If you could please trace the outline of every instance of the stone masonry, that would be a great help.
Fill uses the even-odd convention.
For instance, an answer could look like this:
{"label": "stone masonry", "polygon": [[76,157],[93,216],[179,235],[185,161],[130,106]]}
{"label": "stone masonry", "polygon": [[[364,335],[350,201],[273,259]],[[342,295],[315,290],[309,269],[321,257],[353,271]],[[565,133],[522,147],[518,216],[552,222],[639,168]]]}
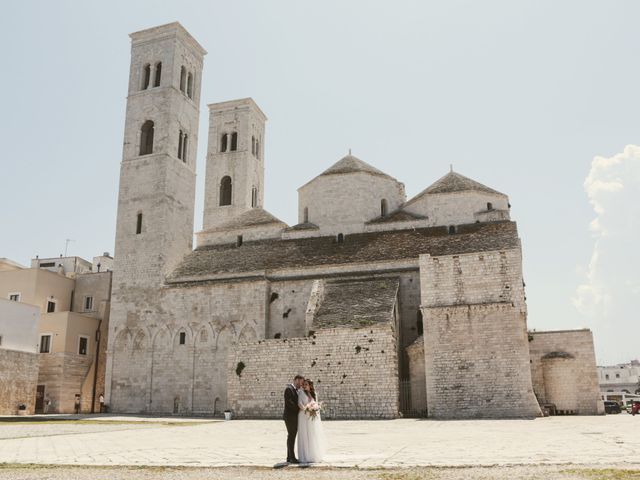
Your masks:
{"label": "stone masonry", "polygon": [[0,415],[13,415],[18,413],[18,406],[22,404],[26,405],[26,410],[27,414],[33,414],[35,407],[35,396],[36,384],[38,376],[38,354],[34,353],[0,348]]}
{"label": "stone masonry", "polygon": [[336,419],[372,419],[395,418],[399,415],[398,394],[398,371],[395,336],[391,324],[383,324],[360,329],[337,328],[321,330],[308,337],[262,341],[238,344],[231,354],[229,364],[229,407],[241,418],[281,418],[283,411],[283,393],[285,385],[290,382],[296,374],[301,374],[314,381],[319,400],[326,403],[325,417]]}
{"label": "stone masonry", "polygon": [[531,373],[535,394],[541,404],[553,404],[558,413],[569,414],[594,415],[603,413],[604,407],[598,391],[599,387],[597,374],[592,367],[595,363],[595,356],[592,331],[585,330],[529,332],[529,343],[531,355]]}
{"label": "stone masonry", "polygon": [[533,392],[530,373],[520,253],[519,248],[510,250],[438,257],[421,256],[421,279],[425,330],[424,334],[427,399],[430,418],[480,418],[533,417],[541,413]]}

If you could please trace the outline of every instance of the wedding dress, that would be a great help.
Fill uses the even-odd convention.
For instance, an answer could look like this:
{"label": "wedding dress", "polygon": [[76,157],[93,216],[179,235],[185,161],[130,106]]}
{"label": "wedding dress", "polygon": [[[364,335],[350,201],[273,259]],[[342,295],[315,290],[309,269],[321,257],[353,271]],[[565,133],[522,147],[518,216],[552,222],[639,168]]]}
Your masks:
{"label": "wedding dress", "polygon": [[[325,450],[325,443],[320,412],[313,418],[302,410],[298,413],[298,432],[297,436],[298,458],[301,463],[316,463],[323,461]],[[301,388],[298,393],[298,403],[301,410],[312,400]]]}

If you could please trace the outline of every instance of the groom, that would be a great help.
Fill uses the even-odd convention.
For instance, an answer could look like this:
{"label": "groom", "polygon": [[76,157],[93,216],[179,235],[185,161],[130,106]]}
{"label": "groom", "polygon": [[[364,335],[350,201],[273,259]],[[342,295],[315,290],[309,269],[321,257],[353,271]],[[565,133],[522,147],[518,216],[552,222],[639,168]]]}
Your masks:
{"label": "groom", "polygon": [[284,394],[284,412],[283,417],[287,430],[287,462],[296,464],[300,462],[298,460],[295,456],[294,448],[298,427],[298,415],[299,411],[298,402],[298,389],[301,388],[304,382],[304,377],[300,375],[296,375],[292,383],[287,385]]}

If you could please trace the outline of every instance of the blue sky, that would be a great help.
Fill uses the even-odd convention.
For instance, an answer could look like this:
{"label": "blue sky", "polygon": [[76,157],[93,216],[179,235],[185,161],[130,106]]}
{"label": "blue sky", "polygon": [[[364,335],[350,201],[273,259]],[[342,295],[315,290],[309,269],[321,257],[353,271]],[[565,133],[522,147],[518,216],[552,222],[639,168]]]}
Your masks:
{"label": "blue sky", "polygon": [[629,333],[638,329],[638,257],[634,242],[639,232],[640,154],[626,145],[640,145],[640,28],[640,3],[632,1],[337,1],[307,2],[299,1],[112,1],[108,2],[36,1],[9,2],[3,5],[0,28],[5,66],[0,77],[0,138],[2,142],[2,227],[0,255],[26,264],[32,256],[58,256],[70,237],[69,254],[87,257],[113,250],[117,194],[130,52],[129,32],[178,20],[208,49],[203,76],[195,229],[201,227],[207,120],[206,103],[251,96],[269,117],[265,146],[266,172],[265,207],[288,223],[296,223],[296,189],[352,149],[355,155],[403,181],[410,197],[447,172],[451,163],[455,170],[508,194],[523,244],[530,327],[538,329],[593,328],[598,364],[621,362],[640,356],[640,349]]}

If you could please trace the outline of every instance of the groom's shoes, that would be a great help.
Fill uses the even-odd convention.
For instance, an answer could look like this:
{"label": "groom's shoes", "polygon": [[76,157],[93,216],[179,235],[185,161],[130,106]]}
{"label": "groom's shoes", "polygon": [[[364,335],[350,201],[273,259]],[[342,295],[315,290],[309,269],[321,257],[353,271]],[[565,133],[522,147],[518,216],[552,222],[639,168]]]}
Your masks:
{"label": "groom's shoes", "polygon": [[298,464],[300,463],[298,459],[294,458],[292,459],[288,459],[287,462],[293,464]]}

